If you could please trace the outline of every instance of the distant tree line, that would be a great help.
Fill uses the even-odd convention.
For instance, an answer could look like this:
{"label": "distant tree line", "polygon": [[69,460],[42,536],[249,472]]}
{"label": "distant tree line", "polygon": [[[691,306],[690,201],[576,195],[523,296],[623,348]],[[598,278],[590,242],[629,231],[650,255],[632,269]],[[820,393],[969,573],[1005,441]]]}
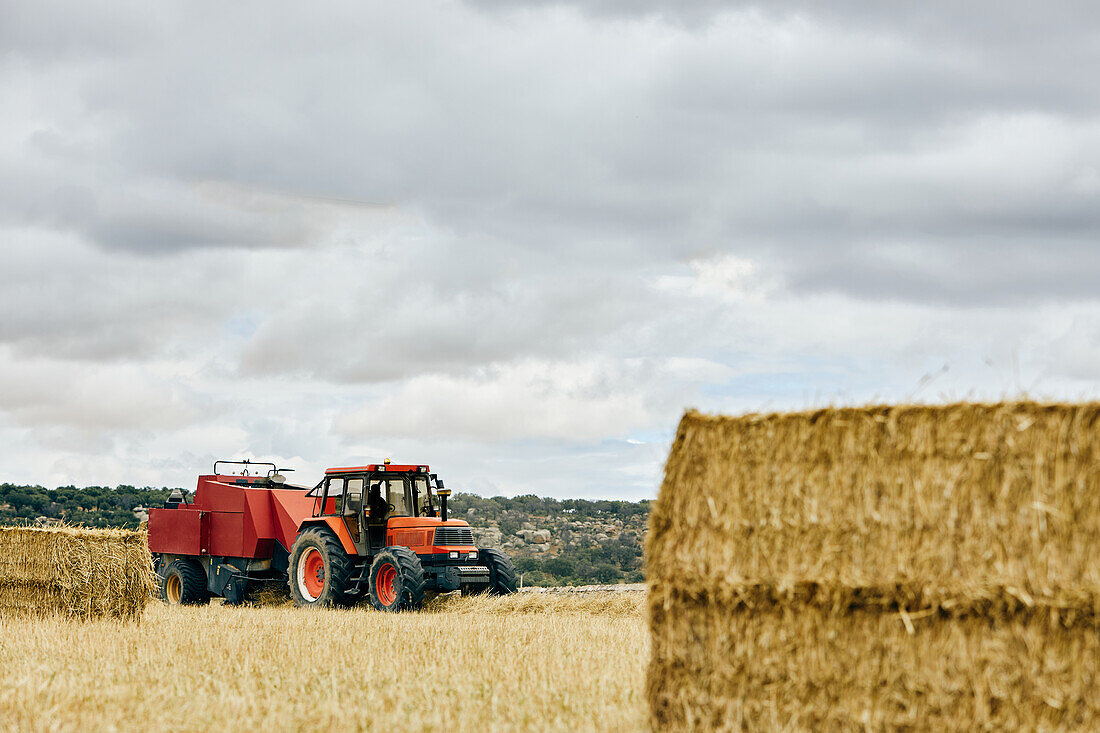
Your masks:
{"label": "distant tree line", "polygon": [[[515,558],[516,569],[522,573],[525,585],[575,585],[632,583],[644,581],[644,532],[650,508],[650,500],[639,501],[570,499],[562,500],[526,495],[509,498],[497,496],[488,498],[466,493],[457,493],[451,498],[455,516],[469,518],[473,526],[496,526],[505,538],[514,538],[525,522],[551,531],[561,548],[556,556],[521,556]],[[591,534],[567,528],[578,524],[606,522],[617,519],[623,526],[623,532],[616,538],[599,541]]]}
{"label": "distant tree line", "polygon": [[126,485],[114,487],[93,486],[80,488],[68,485],[49,490],[40,486],[28,486],[3,483],[0,487],[0,524],[29,524],[39,517],[92,527],[136,528],[139,523],[132,510],[136,507],[163,506],[172,488],[142,488]]}
{"label": "distant tree line", "polygon": [[473,507],[478,513],[491,518],[498,518],[504,512],[515,511],[537,516],[576,514],[586,517],[615,517],[625,520],[632,518],[644,518],[648,516],[651,501],[645,500],[635,502],[616,500],[557,499],[540,497],[533,495],[523,495],[512,498],[500,496],[486,498],[473,494],[459,492],[452,497],[451,506],[462,513]]}
{"label": "distant tree line", "polygon": [[639,583],[645,580],[641,546],[608,549],[600,546],[586,548],[576,547],[567,547],[556,557],[545,558],[535,557],[523,557],[515,560],[516,570],[523,574],[524,585],[544,586]]}

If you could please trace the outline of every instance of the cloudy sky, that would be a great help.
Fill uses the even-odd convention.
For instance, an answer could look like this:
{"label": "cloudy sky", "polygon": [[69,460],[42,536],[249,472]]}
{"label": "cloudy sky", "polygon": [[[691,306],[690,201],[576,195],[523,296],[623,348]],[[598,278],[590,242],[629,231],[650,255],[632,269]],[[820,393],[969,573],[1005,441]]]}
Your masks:
{"label": "cloudy sky", "polygon": [[374,3],[63,3],[0,2],[0,482],[191,486],[215,458],[253,456],[295,466],[299,482],[315,483],[323,466],[382,459],[430,463],[457,489],[490,494],[641,498],[655,495],[668,440],[684,407],[730,413],[881,401],[1100,396],[1100,90],[1100,12],[1094,3],[817,2],[501,1]]}

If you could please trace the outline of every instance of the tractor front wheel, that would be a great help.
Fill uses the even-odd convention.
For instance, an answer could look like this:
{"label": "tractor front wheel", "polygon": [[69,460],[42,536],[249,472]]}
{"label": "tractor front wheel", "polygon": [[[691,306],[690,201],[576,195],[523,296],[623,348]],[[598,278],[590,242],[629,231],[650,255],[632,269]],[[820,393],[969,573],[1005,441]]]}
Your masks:
{"label": "tractor front wheel", "polygon": [[158,589],[161,600],[171,605],[197,605],[209,602],[210,595],[207,589],[207,580],[206,573],[201,564],[194,560],[186,559],[180,559],[172,562],[165,569],[159,579]]}
{"label": "tractor front wheel", "polygon": [[352,562],[332,532],[326,529],[314,527],[302,531],[293,543],[289,557],[288,582],[292,598],[297,606],[312,606],[328,607],[347,604],[345,592],[352,566]]}
{"label": "tractor front wheel", "polygon": [[424,571],[419,558],[409,548],[401,546],[392,546],[385,548],[375,556],[370,569],[369,593],[372,606],[378,610],[387,611],[396,611],[418,609],[423,603],[425,591]]}
{"label": "tractor front wheel", "polygon": [[500,550],[489,548],[479,550],[479,563],[489,569],[489,584],[486,592],[493,595],[505,595],[518,592],[515,568],[509,556]]}

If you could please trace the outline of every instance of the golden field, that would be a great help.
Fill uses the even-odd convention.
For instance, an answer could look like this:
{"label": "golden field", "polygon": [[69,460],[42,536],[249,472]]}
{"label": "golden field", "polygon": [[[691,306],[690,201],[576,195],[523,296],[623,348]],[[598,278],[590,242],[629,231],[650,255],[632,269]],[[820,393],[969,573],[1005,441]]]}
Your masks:
{"label": "golden field", "polygon": [[351,730],[640,730],[648,726],[644,687],[649,644],[642,593],[557,596],[522,594],[505,598],[442,597],[420,613],[387,614],[364,609],[314,611],[285,607],[169,607],[150,604],[138,625],[109,618],[79,620],[60,615],[0,617],[0,719],[8,730],[292,731]]}

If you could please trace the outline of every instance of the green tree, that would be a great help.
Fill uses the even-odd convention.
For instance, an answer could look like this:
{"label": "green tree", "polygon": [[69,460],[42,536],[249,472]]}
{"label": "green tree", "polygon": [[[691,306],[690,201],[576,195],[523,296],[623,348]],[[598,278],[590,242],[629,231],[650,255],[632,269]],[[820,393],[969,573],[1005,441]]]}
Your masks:
{"label": "green tree", "polygon": [[515,567],[518,572],[529,572],[541,570],[542,564],[537,559],[531,558],[519,558],[514,563]]}
{"label": "green tree", "polygon": [[608,584],[616,582],[619,578],[619,571],[613,565],[602,563],[594,567],[593,574],[594,579],[602,584]]}
{"label": "green tree", "polygon": [[548,573],[561,578],[567,578],[573,576],[575,569],[573,563],[566,559],[560,557],[547,560],[543,565],[543,569]]}

